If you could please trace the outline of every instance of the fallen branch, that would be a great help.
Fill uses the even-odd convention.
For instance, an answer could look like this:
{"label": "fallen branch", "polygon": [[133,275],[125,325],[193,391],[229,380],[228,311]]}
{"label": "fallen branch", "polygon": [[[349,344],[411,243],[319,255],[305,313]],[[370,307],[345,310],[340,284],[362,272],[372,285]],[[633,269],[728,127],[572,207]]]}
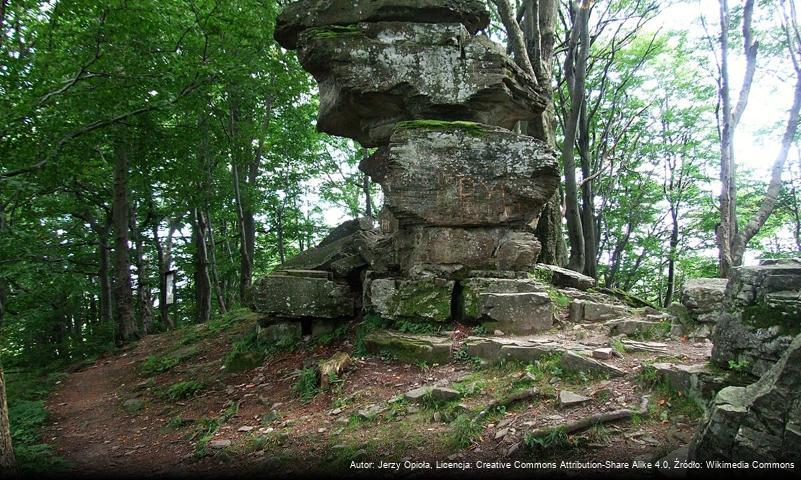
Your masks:
{"label": "fallen branch", "polygon": [[517,402],[537,397],[542,395],[537,388],[532,388],[530,389],[514,393],[500,400],[495,400],[484,407],[484,409],[476,415],[472,422],[477,422],[481,420],[498,407],[503,406],[508,406]]}
{"label": "fallen branch", "polygon": [[630,419],[636,416],[642,416],[646,415],[649,401],[649,396],[643,396],[639,410],[624,409],[588,416],[572,422],[556,426],[546,427],[536,429],[529,432],[528,436],[535,438],[539,438],[546,437],[558,431],[567,434],[578,432],[592,427],[598,425],[609,423],[617,421]]}

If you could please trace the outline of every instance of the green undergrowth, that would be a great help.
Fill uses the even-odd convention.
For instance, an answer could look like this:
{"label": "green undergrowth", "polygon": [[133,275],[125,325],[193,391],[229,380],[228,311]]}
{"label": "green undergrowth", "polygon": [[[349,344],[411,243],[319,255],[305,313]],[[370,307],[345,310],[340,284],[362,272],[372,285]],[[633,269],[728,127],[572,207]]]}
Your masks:
{"label": "green undergrowth", "polygon": [[150,376],[166,372],[183,362],[197,355],[199,351],[195,345],[194,347],[182,349],[164,356],[149,356],[143,361],[140,367],[141,371],[146,375]]}
{"label": "green undergrowth", "polygon": [[212,453],[208,446],[209,443],[221,426],[238,414],[240,402],[229,401],[221,412],[216,417],[200,419],[196,424],[196,428],[191,440],[197,440],[195,447],[194,456],[199,459]]}
{"label": "green undergrowth", "polygon": [[175,383],[161,390],[160,395],[164,400],[174,401],[187,399],[196,395],[204,388],[204,384],[197,380],[191,380],[187,381],[183,381]]}
{"label": "green undergrowth", "polygon": [[57,383],[66,377],[66,373],[56,372],[29,372],[17,370],[11,370],[5,373],[5,380],[10,428],[13,446],[20,473],[25,476],[37,476],[57,473],[67,467],[66,461],[56,455],[52,446],[44,442],[42,436],[42,429],[48,418],[49,413],[46,408],[45,401]]}
{"label": "green undergrowth", "polygon": [[309,402],[320,392],[317,371],[313,368],[304,368],[300,373],[296,381],[291,388],[292,392],[300,398],[304,402]]}

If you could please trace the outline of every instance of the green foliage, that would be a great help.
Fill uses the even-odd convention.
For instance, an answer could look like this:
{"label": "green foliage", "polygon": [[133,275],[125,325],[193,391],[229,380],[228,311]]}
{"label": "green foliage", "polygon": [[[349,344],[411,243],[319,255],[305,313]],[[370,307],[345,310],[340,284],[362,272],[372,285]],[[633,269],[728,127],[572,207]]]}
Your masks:
{"label": "green foliage", "polygon": [[291,388],[292,392],[300,398],[304,402],[310,402],[320,391],[319,387],[318,372],[313,368],[304,368],[299,374],[297,379]]}
{"label": "green foliage", "polygon": [[23,372],[10,370],[5,373],[5,382],[11,438],[18,466],[24,475],[38,476],[57,473],[67,467],[66,462],[55,454],[52,446],[43,442],[41,431],[48,418],[48,414],[44,400],[51,392],[56,382],[64,378],[62,373]]}
{"label": "green foliage", "polygon": [[549,379],[553,377],[562,377],[565,373],[560,365],[561,356],[558,352],[553,354],[545,355],[541,358],[526,366],[526,371],[534,377],[535,381],[539,381],[543,379]]}
{"label": "green foliage", "polygon": [[224,357],[224,365],[227,371],[231,373],[236,373],[256,368],[262,364],[265,354],[265,349],[259,344],[256,332],[252,332],[244,338],[234,343],[232,350]]}
{"label": "green foliage", "polygon": [[386,327],[387,322],[386,322],[379,316],[372,313],[368,313],[359,324],[356,329],[356,333],[354,351],[354,356],[366,356],[368,352],[365,346],[364,341],[365,336],[373,332]]}
{"label": "green foliage", "polygon": [[468,414],[460,414],[454,421],[450,423],[450,434],[449,436],[451,444],[456,448],[461,449],[468,447],[483,431],[484,427],[483,423],[474,421],[473,417]]}
{"label": "green foliage", "polygon": [[396,320],[394,323],[395,328],[400,332],[418,334],[430,334],[438,332],[442,327],[442,325],[430,322],[424,322],[401,320]]}
{"label": "green foliage", "polygon": [[187,381],[178,382],[166,388],[163,392],[162,396],[164,399],[173,401],[186,399],[194,396],[202,390],[204,386],[200,381],[194,380]]}
{"label": "green foliage", "polygon": [[530,433],[524,436],[523,443],[527,448],[534,450],[560,449],[572,447],[573,445],[564,430],[559,428],[551,430],[546,436],[537,437]]}
{"label": "green foliage", "polygon": [[728,360],[728,369],[737,372],[744,372],[748,370],[750,363],[747,359],[740,359],[736,361],[734,360]]}

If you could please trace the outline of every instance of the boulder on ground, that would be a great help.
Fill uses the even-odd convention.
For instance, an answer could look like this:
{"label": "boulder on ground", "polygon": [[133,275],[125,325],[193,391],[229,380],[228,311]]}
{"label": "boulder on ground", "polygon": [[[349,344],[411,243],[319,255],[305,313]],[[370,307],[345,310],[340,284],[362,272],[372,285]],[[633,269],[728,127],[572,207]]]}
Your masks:
{"label": "boulder on ground", "polygon": [[409,391],[404,394],[404,398],[409,401],[418,403],[423,402],[427,399],[437,402],[443,402],[456,399],[461,396],[459,392],[453,389],[440,386],[435,385],[431,386],[422,386]]}
{"label": "boulder on ground", "polygon": [[797,335],[780,358],[759,381],[747,387],[727,387],[719,392],[698,430],[691,444],[689,458],[697,461],[794,462],[796,466],[801,464],[801,369],[801,335]]}
{"label": "boulder on ground", "polygon": [[278,17],[276,24],[275,38],[284,48],[295,49],[301,32],[308,29],[333,26],[346,26],[363,22],[382,22],[451,23],[461,23],[471,35],[487,27],[489,23],[489,15],[483,2],[476,0],[303,0],[293,2],[287,5]]}
{"label": "boulder on ground", "polygon": [[396,123],[409,120],[419,120],[443,129],[437,121],[460,121],[484,123],[512,129],[516,122],[533,118],[546,107],[547,99],[542,89],[506,55],[503,49],[484,35],[472,37],[460,23],[434,24],[388,22],[384,23],[360,23],[343,27],[318,28],[305,31],[300,35],[298,57],[303,67],[316,78],[321,93],[317,127],[320,131],[357,140],[365,147],[375,147],[387,144]]}
{"label": "boulder on ground", "polygon": [[405,334],[387,331],[378,331],[365,335],[364,344],[369,353],[376,354],[387,354],[401,361],[412,363],[422,362],[443,364],[449,361],[452,342],[449,338],[426,335]]}
{"label": "boulder on ground", "polygon": [[391,320],[445,322],[451,319],[451,304],[455,282],[440,278],[428,277],[417,279],[408,279],[388,278],[368,279],[365,284],[364,301],[365,310],[376,314],[386,319]]}
{"label": "boulder on ground", "polygon": [[[560,182],[556,152],[546,144],[536,139],[491,126],[461,122],[412,121],[399,124],[392,135],[389,145],[380,149],[359,166],[383,187],[386,206],[401,225],[425,224],[430,226],[477,227],[508,225],[524,226],[538,219],[543,207],[552,196]],[[504,257],[510,257],[512,252],[505,252]],[[519,239],[509,238],[510,243]]]}

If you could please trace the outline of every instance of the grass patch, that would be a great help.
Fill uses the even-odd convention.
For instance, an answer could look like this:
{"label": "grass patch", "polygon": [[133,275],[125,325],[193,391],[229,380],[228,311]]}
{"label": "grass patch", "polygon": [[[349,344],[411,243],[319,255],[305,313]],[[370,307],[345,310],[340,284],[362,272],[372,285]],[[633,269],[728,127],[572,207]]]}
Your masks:
{"label": "grass patch", "polygon": [[317,371],[313,368],[304,368],[300,373],[296,382],[291,387],[292,392],[300,398],[304,402],[310,402],[320,391],[317,375]]}
{"label": "grass patch", "polygon": [[145,375],[150,376],[166,372],[170,370],[184,361],[197,355],[199,351],[197,347],[193,347],[191,348],[177,351],[170,355],[160,357],[156,356],[149,356],[141,364],[140,369]]}
{"label": "grass patch", "polygon": [[204,388],[204,385],[200,382],[196,380],[186,381],[178,382],[168,387],[163,391],[162,396],[163,399],[173,401],[186,399],[194,396]]}
{"label": "grass patch", "polygon": [[449,442],[454,448],[463,449],[467,447],[483,432],[484,428],[483,422],[478,422],[474,421],[473,417],[468,414],[460,414],[451,424],[451,429],[449,437]]}

